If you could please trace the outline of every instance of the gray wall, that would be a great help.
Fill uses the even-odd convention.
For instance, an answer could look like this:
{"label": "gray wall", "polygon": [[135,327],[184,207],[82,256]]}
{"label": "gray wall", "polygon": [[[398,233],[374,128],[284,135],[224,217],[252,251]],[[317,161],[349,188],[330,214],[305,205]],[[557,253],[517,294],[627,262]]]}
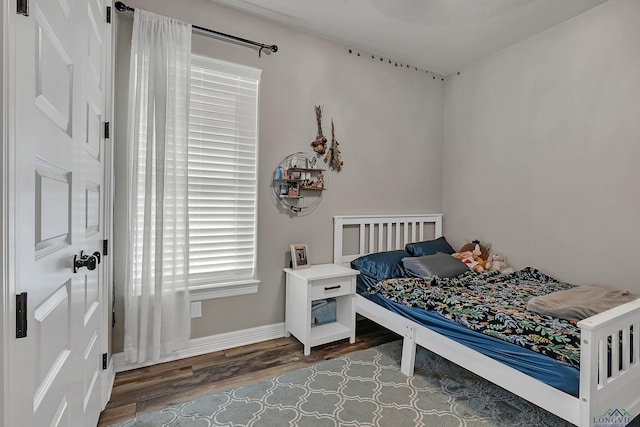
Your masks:
{"label": "gray wall", "polygon": [[[258,294],[203,301],[203,317],[192,321],[192,338],[272,324],[284,321],[284,276],[282,270],[288,262],[289,243],[308,242],[311,264],[332,262],[332,216],[338,214],[365,213],[435,213],[441,211],[444,82],[432,75],[410,69],[400,69],[386,63],[348,53],[348,47],[202,0],[131,0],[130,5],[220,31],[279,45],[280,52],[258,59],[256,51],[197,35],[193,36],[193,49],[195,53],[263,69],[260,96],[258,238],[258,276],[261,282]],[[271,188],[272,173],[282,158],[293,152],[308,151],[316,133],[314,107],[317,103],[324,105],[324,135],[330,135],[330,119],[335,118],[336,134],[344,158],[344,168],[340,173],[330,172],[328,190],[320,205],[308,215],[292,217],[278,207]],[[126,120],[128,65],[132,19],[130,15],[118,15],[116,74],[116,183],[114,252],[117,320],[113,341],[113,352],[122,351],[123,312],[124,222],[126,216]]]}
{"label": "gray wall", "polygon": [[606,284],[627,288],[640,295],[640,282],[637,278],[640,206],[640,127],[640,1],[614,0],[490,57],[446,79],[443,173],[443,206],[445,235],[457,246],[467,237],[493,241],[493,250],[504,252],[515,267],[537,266],[561,279],[578,284]]}

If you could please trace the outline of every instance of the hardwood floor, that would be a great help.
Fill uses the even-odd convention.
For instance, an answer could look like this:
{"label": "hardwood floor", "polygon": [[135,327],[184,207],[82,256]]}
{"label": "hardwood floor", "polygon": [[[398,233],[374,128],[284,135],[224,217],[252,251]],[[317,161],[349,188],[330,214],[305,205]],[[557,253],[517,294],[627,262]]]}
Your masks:
{"label": "hardwood floor", "polygon": [[322,361],[342,356],[349,353],[399,339],[399,336],[364,318],[360,318],[357,322],[356,344],[349,344],[348,339],[312,348],[310,356],[303,356],[303,346],[294,337],[282,338],[166,363],[116,374],[111,398],[99,419],[98,427],[106,426],[172,405],[228,389],[248,384]]}

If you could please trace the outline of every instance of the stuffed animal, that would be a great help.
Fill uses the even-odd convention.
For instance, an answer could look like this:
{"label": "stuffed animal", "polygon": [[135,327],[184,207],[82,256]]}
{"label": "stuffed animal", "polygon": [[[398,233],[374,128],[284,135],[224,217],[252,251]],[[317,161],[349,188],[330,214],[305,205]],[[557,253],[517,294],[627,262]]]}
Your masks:
{"label": "stuffed animal", "polygon": [[474,241],[465,240],[465,244],[460,248],[459,252],[472,251],[479,251],[475,255],[481,258],[485,261],[489,260],[489,252],[491,248],[491,242],[484,245],[480,244],[480,240],[472,240]]}
{"label": "stuffed animal", "polygon": [[458,252],[452,254],[452,256],[462,261],[471,269],[476,272],[481,272],[487,270],[491,267],[491,263],[488,262],[489,256],[489,250],[492,244],[483,245],[477,240],[470,242],[466,239],[465,243]]}
{"label": "stuffed animal", "polygon": [[513,268],[508,266],[506,256],[500,253],[495,252],[490,255],[489,259],[490,265],[490,271],[498,271],[503,274],[509,274],[515,271]]}

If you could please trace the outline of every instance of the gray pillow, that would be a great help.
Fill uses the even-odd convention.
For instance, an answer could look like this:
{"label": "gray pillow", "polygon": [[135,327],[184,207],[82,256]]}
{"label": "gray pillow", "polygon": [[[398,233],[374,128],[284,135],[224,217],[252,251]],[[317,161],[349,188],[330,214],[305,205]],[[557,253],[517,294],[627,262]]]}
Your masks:
{"label": "gray pillow", "polygon": [[404,268],[410,273],[419,277],[432,276],[436,276],[448,278],[454,277],[464,273],[469,270],[466,264],[448,254],[439,252],[435,254],[418,257],[406,257],[402,259]]}

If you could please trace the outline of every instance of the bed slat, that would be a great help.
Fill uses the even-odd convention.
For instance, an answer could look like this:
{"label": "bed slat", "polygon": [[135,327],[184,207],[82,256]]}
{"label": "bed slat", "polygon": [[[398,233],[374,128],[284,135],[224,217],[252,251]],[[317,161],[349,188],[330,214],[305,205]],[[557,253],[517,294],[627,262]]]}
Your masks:
{"label": "bed slat", "polygon": [[622,365],[621,369],[624,371],[628,370],[631,361],[630,358],[631,353],[630,352],[630,328],[625,327],[622,332]]}
{"label": "bed slat", "polygon": [[610,349],[611,357],[611,363],[610,361],[611,369],[610,378],[615,378],[619,375],[620,371],[620,344],[621,346],[620,336],[619,332],[612,334],[611,339],[611,345]]}
{"label": "bed slat", "polygon": [[598,384],[601,388],[606,382],[607,378],[607,357],[608,337],[602,338],[604,339],[599,339],[597,343],[598,347]]}

